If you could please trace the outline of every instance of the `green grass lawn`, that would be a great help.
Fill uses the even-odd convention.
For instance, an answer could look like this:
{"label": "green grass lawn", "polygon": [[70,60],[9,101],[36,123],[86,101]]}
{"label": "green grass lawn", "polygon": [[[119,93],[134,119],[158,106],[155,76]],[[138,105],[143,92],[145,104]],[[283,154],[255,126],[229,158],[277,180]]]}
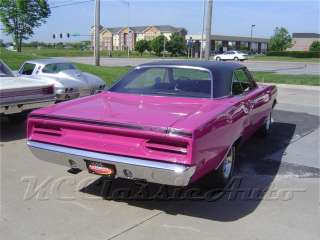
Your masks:
{"label": "green grass lawn", "polygon": [[252,56],[254,57],[249,57],[249,60],[266,61],[280,61],[297,62],[311,62],[320,63],[320,59],[318,58],[297,58],[293,57],[277,56]]}
{"label": "green grass lawn", "polygon": [[[80,57],[93,56],[93,51],[89,50],[66,49],[60,48],[39,48],[26,47],[22,49],[22,51],[28,54],[33,54],[38,55],[44,57]],[[144,58],[153,58],[157,57],[155,54],[147,53],[148,52],[141,54],[135,51],[131,51],[130,53],[130,57],[139,58],[143,57]],[[112,51],[112,57],[128,57],[128,55],[127,51]],[[110,57],[110,52],[105,50],[104,50],[99,53],[103,57]]]}
{"label": "green grass lawn", "polygon": [[320,86],[320,76],[318,75],[299,75],[279,74],[271,72],[252,72],[253,75],[255,80],[259,82],[271,83],[286,84],[307,85]]}
{"label": "green grass lawn", "polygon": [[75,65],[82,71],[89,72],[98,76],[104,80],[106,82],[107,86],[111,86],[115,81],[119,80],[122,76],[126,74],[131,67],[106,67],[100,66],[100,67],[84,64],[80,64],[76,63]]}
{"label": "green grass lawn", "polygon": [[[256,81],[270,83],[296,84],[301,85],[309,85],[320,86],[320,75],[292,75],[278,74],[270,72],[253,72],[254,77]],[[110,86],[113,82],[117,80],[127,72],[131,67],[100,67],[84,64],[75,64],[80,70],[88,72],[97,75],[106,81],[107,85]],[[42,57],[37,54],[30,52],[24,53],[26,52],[21,53],[13,52],[2,49],[0,49],[0,56],[12,69],[17,70],[24,61],[32,59]]]}

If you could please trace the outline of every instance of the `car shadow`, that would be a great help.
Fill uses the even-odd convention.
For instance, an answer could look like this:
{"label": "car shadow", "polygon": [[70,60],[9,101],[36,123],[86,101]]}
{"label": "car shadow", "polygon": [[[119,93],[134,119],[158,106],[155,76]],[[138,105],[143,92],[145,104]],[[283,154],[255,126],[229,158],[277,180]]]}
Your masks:
{"label": "car shadow", "polygon": [[3,117],[0,117],[0,142],[8,142],[22,139],[26,137],[26,117],[22,117],[21,119],[11,119],[5,116],[1,116]]}
{"label": "car shadow", "polygon": [[[298,138],[313,131],[319,127],[319,117],[311,114],[274,110],[274,122],[270,131],[270,135],[264,139],[259,138],[255,136],[241,147],[238,154],[238,161],[235,176],[224,191],[217,189],[209,189],[205,187],[199,182],[194,183],[187,187],[181,188],[121,179],[116,179],[112,180],[104,178],[100,178],[95,181],[81,190],[82,192],[101,197],[109,201],[118,201],[125,202],[130,205],[146,209],[156,209],[172,215],[186,215],[206,219],[221,221],[234,221],[247,215],[253,212],[263,199],[281,200],[272,195],[268,192],[272,186],[273,180],[277,174],[285,173],[285,168],[282,172],[282,159],[285,154],[287,146]],[[282,189],[273,189],[272,194]]]}

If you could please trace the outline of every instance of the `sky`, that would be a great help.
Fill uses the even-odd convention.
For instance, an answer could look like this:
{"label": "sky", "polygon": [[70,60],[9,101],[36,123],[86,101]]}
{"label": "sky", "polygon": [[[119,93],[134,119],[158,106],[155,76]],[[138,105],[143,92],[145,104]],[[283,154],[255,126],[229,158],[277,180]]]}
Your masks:
{"label": "sky", "polygon": [[[212,32],[215,34],[245,36],[250,36],[250,25],[255,24],[256,26],[253,33],[254,37],[270,37],[273,33],[274,27],[281,26],[287,28],[290,33],[297,32],[309,32],[320,33],[320,18],[319,14],[320,4],[320,0],[248,0],[244,1],[240,0],[214,0],[213,7],[213,13]],[[204,0],[111,0],[101,0],[101,25],[113,27],[117,26],[158,25],[169,25],[186,28],[189,34],[200,34],[202,30],[203,6]],[[90,34],[90,26],[92,26],[94,21],[94,1],[89,1],[84,3],[71,6],[60,7],[51,9],[51,15],[42,26],[35,30],[35,34],[31,37],[29,41],[38,41],[53,42],[52,34],[67,33],[78,33],[84,35]],[[52,6],[75,2],[81,2],[84,0],[50,0],[48,2]],[[91,38],[87,36],[81,37],[71,37],[68,41],[77,41]],[[2,32],[0,38],[6,42],[12,40]],[[67,42],[66,38],[62,40]]]}

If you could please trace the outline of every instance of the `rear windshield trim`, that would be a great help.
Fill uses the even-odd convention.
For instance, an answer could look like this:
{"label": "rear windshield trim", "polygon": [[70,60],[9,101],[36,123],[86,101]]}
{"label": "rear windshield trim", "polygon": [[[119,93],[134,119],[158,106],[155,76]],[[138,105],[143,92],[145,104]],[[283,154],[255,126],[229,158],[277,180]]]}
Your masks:
{"label": "rear windshield trim", "polygon": [[[132,71],[141,69],[146,68],[173,68],[188,69],[195,70],[206,71],[209,75],[211,85],[210,88],[210,98],[212,99],[214,98],[213,93],[213,77],[212,73],[209,69],[202,67],[195,66],[177,65],[162,65],[154,64],[156,65],[149,64],[151,65],[144,65],[136,66]],[[109,89],[109,90],[111,89],[122,80],[120,78],[120,80],[115,82]],[[197,98],[196,96],[195,98]]]}

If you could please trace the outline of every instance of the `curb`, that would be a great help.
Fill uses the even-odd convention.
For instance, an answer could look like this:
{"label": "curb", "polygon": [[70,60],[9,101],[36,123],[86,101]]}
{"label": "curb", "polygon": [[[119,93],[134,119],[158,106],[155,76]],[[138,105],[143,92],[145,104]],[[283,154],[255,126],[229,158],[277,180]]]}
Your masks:
{"label": "curb", "polygon": [[301,85],[287,84],[283,84],[269,83],[261,82],[257,82],[258,84],[267,85],[274,85],[278,87],[279,88],[293,89],[302,90],[307,90],[320,91],[320,86]]}

